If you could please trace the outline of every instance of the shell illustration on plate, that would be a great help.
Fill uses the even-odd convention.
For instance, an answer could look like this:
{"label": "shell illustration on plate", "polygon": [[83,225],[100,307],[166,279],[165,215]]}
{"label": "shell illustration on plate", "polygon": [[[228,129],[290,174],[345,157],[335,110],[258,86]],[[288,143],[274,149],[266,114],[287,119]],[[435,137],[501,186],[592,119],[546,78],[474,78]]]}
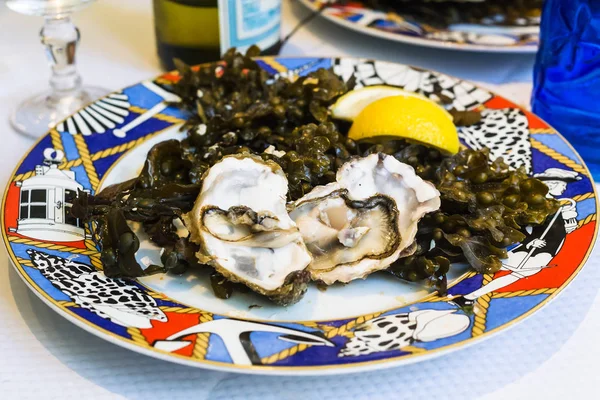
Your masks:
{"label": "shell illustration on plate", "polygon": [[488,148],[494,157],[503,157],[508,164],[515,169],[521,167],[525,168],[527,173],[531,173],[531,166],[532,152],[529,134],[529,122],[527,117],[524,112],[514,108],[507,108],[498,110],[486,110],[482,111],[482,121],[472,126],[459,128],[459,137],[470,147],[476,149]]}
{"label": "shell illustration on plate", "polygon": [[411,92],[419,93],[435,101],[439,101],[438,93],[453,101],[450,106],[460,111],[473,109],[483,105],[493,97],[491,93],[468,82],[432,71],[421,70],[410,66],[400,66],[394,63],[357,59],[340,59],[333,66],[335,72],[346,80],[353,76],[356,80],[356,89],[366,86],[385,85],[399,87]]}
{"label": "shell illustration on plate", "polygon": [[152,319],[163,322],[167,321],[167,317],[158,307],[154,299],[136,285],[125,280],[106,278],[103,273],[88,265],[34,250],[28,250],[27,252],[35,268],[56,287],[71,298],[77,305],[113,322],[126,327],[150,328]]}
{"label": "shell illustration on plate", "polygon": [[126,135],[126,133],[160,112],[167,107],[167,102],[176,102],[180,100],[179,97],[169,92],[151,81],[143,81],[142,86],[162,98],[162,100],[150,109],[145,111],[137,117],[123,125],[130,114],[130,105],[128,95],[124,93],[113,93],[85,107],[66,119],[64,122],[60,122],[55,128],[60,132],[68,132],[73,135],[80,134],[87,136],[94,134],[102,134],[108,131],[112,131],[113,135],[123,139]]}
{"label": "shell illustration on plate", "polygon": [[471,322],[468,316],[459,313],[455,310],[420,310],[407,313],[397,314],[381,317],[368,321],[354,329],[354,335],[340,352],[339,357],[357,356],[370,354],[378,352],[404,349],[417,341],[430,342],[462,333],[468,328]]}
{"label": "shell illustration on plate", "polygon": [[122,93],[113,93],[104,98],[92,103],[57,125],[57,130],[62,131],[66,131],[73,135],[77,134],[90,135],[94,133],[102,134],[109,130],[115,129],[119,125],[124,123],[125,119],[129,114],[130,103],[128,101],[128,96]]}

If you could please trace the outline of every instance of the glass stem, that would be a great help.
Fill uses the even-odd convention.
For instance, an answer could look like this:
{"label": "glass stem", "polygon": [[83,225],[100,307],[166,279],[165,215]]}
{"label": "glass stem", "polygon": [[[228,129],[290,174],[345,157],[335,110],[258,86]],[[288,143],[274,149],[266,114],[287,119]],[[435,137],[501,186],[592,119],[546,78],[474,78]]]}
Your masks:
{"label": "glass stem", "polygon": [[59,18],[46,18],[44,25],[40,32],[41,43],[46,47],[46,51],[52,70],[52,74],[50,80],[50,85],[53,91],[48,101],[58,102],[67,97],[76,97],[80,94],[82,85],[82,80],[76,69],[75,60],[76,49],[80,38],[80,32],[67,15]]}

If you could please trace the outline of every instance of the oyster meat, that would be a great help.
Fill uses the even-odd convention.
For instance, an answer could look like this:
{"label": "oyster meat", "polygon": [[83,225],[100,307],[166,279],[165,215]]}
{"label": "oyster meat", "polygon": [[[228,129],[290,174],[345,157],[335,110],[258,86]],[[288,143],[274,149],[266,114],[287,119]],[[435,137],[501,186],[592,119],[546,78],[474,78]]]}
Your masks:
{"label": "oyster meat", "polygon": [[329,284],[337,282],[349,282],[355,279],[364,278],[371,273],[386,268],[398,258],[412,254],[415,250],[414,241],[419,220],[427,213],[437,210],[440,206],[440,195],[433,185],[417,176],[413,168],[385,154],[373,154],[366,157],[350,160],[337,171],[336,182],[317,187],[294,204],[290,215],[297,225],[308,249],[312,253],[313,259],[309,266],[311,278]]}
{"label": "oyster meat", "polygon": [[282,306],[297,302],[305,292],[310,276],[306,269],[311,259],[297,227],[287,212],[286,203],[288,184],[282,169],[273,161],[264,161],[259,157],[244,154],[225,157],[207,171],[201,191],[192,211],[184,217],[186,226],[190,232],[192,241],[200,245],[200,250],[197,254],[199,261],[211,265],[230,281],[242,283],[256,292],[266,296]]}

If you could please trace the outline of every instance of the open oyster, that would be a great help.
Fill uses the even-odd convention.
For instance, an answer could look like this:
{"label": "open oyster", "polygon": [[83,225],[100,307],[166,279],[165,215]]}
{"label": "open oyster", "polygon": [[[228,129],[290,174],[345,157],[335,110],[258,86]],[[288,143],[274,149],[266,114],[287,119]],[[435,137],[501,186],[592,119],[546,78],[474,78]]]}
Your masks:
{"label": "open oyster", "polygon": [[207,171],[201,191],[193,209],[184,219],[191,234],[191,240],[201,246],[197,256],[199,261],[212,266],[229,280],[245,284],[251,289],[270,298],[278,304],[285,305],[297,302],[305,292],[310,278],[306,268],[311,259],[296,225],[286,211],[287,180],[282,170],[276,163],[248,155],[226,156]]}
{"label": "open oyster", "polygon": [[317,187],[295,203],[290,215],[296,223],[309,250],[314,257],[309,267],[312,279],[329,284],[363,278],[373,272],[384,269],[400,257],[412,254],[415,249],[414,242],[418,221],[427,213],[437,210],[440,206],[440,195],[433,185],[417,176],[413,168],[385,154],[373,154],[366,157],[352,160],[343,165],[337,173],[337,182]]}

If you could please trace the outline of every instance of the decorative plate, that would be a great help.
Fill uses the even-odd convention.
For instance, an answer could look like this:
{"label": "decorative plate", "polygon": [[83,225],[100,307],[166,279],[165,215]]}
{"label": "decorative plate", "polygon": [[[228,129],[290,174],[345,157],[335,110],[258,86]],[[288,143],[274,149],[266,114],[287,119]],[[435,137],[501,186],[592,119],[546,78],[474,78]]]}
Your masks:
{"label": "decorative plate", "polygon": [[[408,363],[462,347],[515,324],[550,301],[575,277],[590,253],[596,232],[596,199],[593,182],[583,162],[567,142],[539,118],[503,98],[456,78],[399,64],[356,59],[304,58],[264,58],[258,62],[271,74],[305,74],[322,67],[331,68],[345,79],[355,75],[358,86],[387,84],[428,94],[439,84],[458,110],[482,110],[483,119],[479,124],[459,129],[462,143],[475,148],[489,147],[494,156],[503,156],[514,167],[522,166],[548,184],[551,195],[561,200],[563,208],[543,226],[531,229],[523,247],[512,250],[503,270],[493,275],[480,275],[457,267],[449,278],[450,293],[474,301],[475,313],[465,314],[460,307],[420,286],[405,284],[384,274],[374,274],[369,279],[344,286],[333,286],[323,293],[312,286],[301,303],[285,308],[275,306],[255,295],[237,293],[227,301],[214,298],[206,274],[199,271],[182,276],[158,275],[135,280],[105,278],[98,249],[89,236],[90,228],[68,213],[77,190],[96,191],[109,184],[136,176],[150,146],[159,141],[184,135],[178,130],[187,115],[164,102],[174,98],[167,88],[178,76],[169,74],[123,89],[91,104],[65,120],[38,141],[18,165],[5,192],[2,211],[2,233],[9,254],[20,276],[43,301],[64,317],[92,333],[114,343],[151,356],[192,366],[253,373],[290,374],[338,373]],[[158,263],[160,250],[144,240],[137,257],[141,263]],[[527,245],[533,239],[544,240],[545,249],[524,260]]]}
{"label": "decorative plate", "polygon": [[[519,26],[490,26],[468,23],[452,25],[445,29],[437,29],[424,22],[412,20],[407,20],[397,15],[380,10],[373,9],[365,5],[364,1],[356,0],[347,6],[335,5],[323,11],[323,16],[330,21],[350,29],[373,36],[410,44],[438,48],[486,52],[529,53],[536,53],[539,42],[539,21],[529,21],[529,25]],[[315,11],[321,8],[327,2],[323,0],[300,0],[301,3]]]}

